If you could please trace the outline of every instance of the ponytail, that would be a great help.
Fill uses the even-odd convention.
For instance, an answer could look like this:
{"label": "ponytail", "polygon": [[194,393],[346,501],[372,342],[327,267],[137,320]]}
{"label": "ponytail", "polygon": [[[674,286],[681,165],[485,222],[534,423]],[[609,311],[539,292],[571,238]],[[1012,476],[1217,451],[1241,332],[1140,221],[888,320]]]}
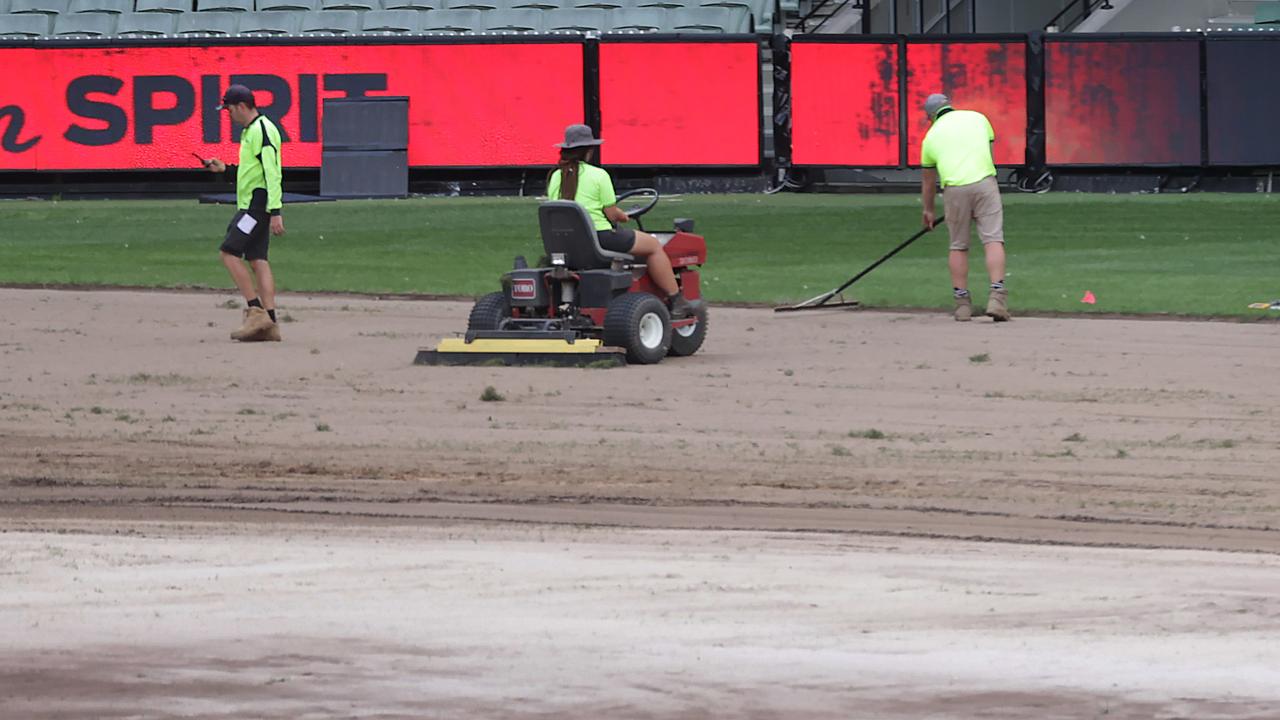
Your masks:
{"label": "ponytail", "polygon": [[590,146],[561,149],[560,156],[556,170],[552,170],[552,174],[557,171],[561,172],[560,181],[560,197],[551,199],[575,200],[579,178],[579,164],[586,161],[587,157],[594,148]]}

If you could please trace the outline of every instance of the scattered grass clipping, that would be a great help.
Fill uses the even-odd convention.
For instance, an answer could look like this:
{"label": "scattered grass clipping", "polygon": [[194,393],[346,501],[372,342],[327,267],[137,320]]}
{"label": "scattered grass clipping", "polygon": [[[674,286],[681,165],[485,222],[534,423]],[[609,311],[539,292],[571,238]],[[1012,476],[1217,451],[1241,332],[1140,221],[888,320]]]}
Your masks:
{"label": "scattered grass clipping", "polygon": [[853,438],[876,440],[884,439],[888,436],[883,432],[874,428],[858,431],[852,430],[848,432],[848,437]]}

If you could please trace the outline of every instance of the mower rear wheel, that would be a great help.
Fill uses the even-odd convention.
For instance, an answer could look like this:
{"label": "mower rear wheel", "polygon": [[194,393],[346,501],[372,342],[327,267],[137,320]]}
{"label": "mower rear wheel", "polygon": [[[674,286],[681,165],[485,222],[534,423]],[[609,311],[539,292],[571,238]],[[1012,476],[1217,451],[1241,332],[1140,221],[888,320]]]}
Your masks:
{"label": "mower rear wheel", "polygon": [[672,342],[672,332],[669,313],[664,303],[653,295],[643,292],[635,292],[621,295],[613,299],[607,307],[603,327],[603,341],[605,345],[625,348],[628,362],[640,364],[654,364],[667,355]]}
{"label": "mower rear wheel", "polygon": [[510,308],[503,292],[493,292],[480,297],[473,306],[468,319],[467,331],[478,331],[497,330],[503,321],[510,316]]}
{"label": "mower rear wheel", "polygon": [[705,338],[708,324],[708,313],[706,303],[698,303],[695,313],[696,323],[674,328],[669,354],[673,356],[691,356],[699,350]]}

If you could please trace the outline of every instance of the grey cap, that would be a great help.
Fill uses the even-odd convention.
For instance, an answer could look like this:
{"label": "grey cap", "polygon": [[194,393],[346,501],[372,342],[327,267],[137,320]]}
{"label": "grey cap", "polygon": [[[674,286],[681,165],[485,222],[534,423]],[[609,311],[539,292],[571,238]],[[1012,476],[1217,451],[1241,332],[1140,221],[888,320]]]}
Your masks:
{"label": "grey cap", "polygon": [[594,139],[592,129],[588,126],[584,124],[575,124],[567,127],[565,131],[565,141],[554,146],[564,149],[568,149],[589,146],[598,146],[604,142],[600,139]]}
{"label": "grey cap", "polygon": [[932,120],[936,117],[937,113],[943,109],[950,107],[950,100],[945,94],[935,93],[928,96],[924,104],[924,109],[929,119]]}

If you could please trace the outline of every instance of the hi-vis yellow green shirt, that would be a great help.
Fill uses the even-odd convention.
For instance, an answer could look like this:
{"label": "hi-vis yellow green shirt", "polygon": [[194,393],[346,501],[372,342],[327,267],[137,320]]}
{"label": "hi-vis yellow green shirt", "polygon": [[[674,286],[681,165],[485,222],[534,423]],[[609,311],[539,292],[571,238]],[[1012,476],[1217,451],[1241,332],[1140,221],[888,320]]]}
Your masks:
{"label": "hi-vis yellow green shirt", "polygon": [[[603,209],[616,204],[617,200],[610,176],[604,169],[585,163],[579,163],[579,175],[576,196],[573,200],[584,207],[591,218],[595,230],[610,230],[613,226],[603,213]],[[548,182],[547,197],[551,200],[560,200],[561,171],[557,169],[552,174]]]}
{"label": "hi-vis yellow green shirt", "polygon": [[938,115],[922,142],[921,153],[921,165],[926,168],[936,168],[943,187],[973,184],[996,174],[990,145],[995,136],[991,124],[984,115],[975,111],[951,110]]}
{"label": "hi-vis yellow green shirt", "polygon": [[[280,135],[276,126],[260,113],[242,133],[240,138],[239,163],[236,175],[238,210],[266,211],[273,215],[279,214],[282,206]],[[260,191],[258,202],[254,202],[255,191]]]}

